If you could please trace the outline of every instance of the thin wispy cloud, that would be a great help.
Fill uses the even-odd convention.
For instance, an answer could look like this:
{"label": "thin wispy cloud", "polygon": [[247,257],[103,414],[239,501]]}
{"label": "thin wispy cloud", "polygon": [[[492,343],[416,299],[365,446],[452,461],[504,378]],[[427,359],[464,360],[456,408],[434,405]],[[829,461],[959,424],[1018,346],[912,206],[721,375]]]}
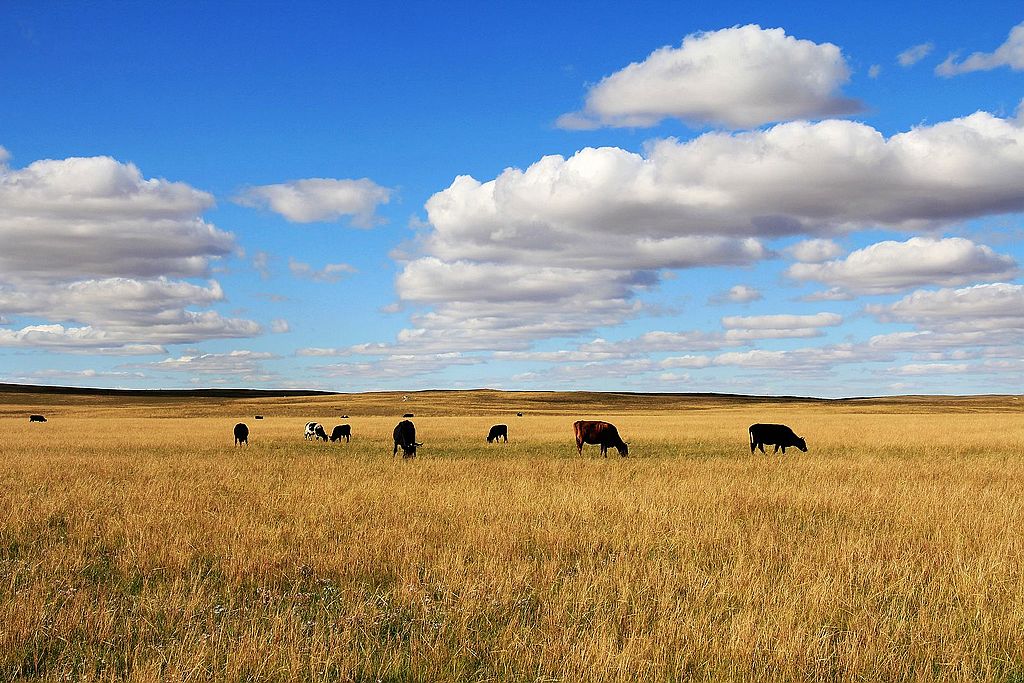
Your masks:
{"label": "thin wispy cloud", "polygon": [[991,52],[975,52],[960,61],[956,54],[950,54],[935,70],[937,74],[946,77],[951,77],[961,74],[979,71],[987,71],[1003,67],[1007,67],[1016,71],[1024,70],[1024,22],[1012,28],[1006,41]]}
{"label": "thin wispy cloud", "polygon": [[911,67],[919,62],[929,55],[934,49],[934,44],[930,42],[919,44],[909,48],[900,53],[897,57],[897,61],[899,65],[905,68]]}

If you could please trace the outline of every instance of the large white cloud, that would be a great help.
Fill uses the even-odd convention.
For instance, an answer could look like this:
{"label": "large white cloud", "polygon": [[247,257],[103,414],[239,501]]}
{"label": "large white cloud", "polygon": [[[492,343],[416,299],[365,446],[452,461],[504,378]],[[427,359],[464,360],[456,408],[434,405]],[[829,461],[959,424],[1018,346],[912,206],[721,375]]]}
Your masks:
{"label": "large white cloud", "polygon": [[[659,284],[662,270],[704,266],[747,265],[775,255],[761,240],[800,234],[811,240],[793,248],[793,253],[819,259],[835,256],[838,248],[828,237],[868,227],[909,230],[946,225],[966,218],[1024,210],[1024,132],[1019,121],[980,113],[887,137],[865,124],[836,120],[780,124],[768,130],[739,133],[709,133],[685,142],[672,139],[653,141],[642,154],[616,148],[586,148],[569,157],[547,156],[525,169],[509,168],[488,182],[461,175],[426,202],[430,228],[419,237],[419,257],[409,256],[396,281],[401,301],[434,310],[416,313],[414,328],[401,333],[398,343],[431,351],[485,349],[519,350],[539,338],[569,336],[619,323],[641,311],[638,294]],[[905,277],[903,287],[922,282],[962,282],[1009,272],[1013,263],[974,244],[953,279]],[[842,289],[832,288],[826,299],[847,298]],[[964,244],[939,241],[940,249]]]}
{"label": "large white cloud", "polygon": [[867,306],[867,311],[884,321],[910,323],[922,330],[953,333],[986,331],[998,334],[1024,330],[1024,285],[1004,283],[992,283],[957,289],[947,288],[932,291],[928,290],[917,291],[892,304]]}
{"label": "large white cloud", "polygon": [[224,317],[208,308],[224,300],[224,292],[215,280],[202,285],[170,278],[208,276],[212,263],[234,250],[233,236],[204,221],[201,214],[214,204],[211,196],[184,183],[145,178],[136,166],[105,157],[37,161],[19,170],[6,165],[6,155],[0,155],[0,300],[0,312],[11,329],[0,329],[0,345],[129,354],[164,352],[162,345],[259,334],[262,328],[254,321]]}
{"label": "large white cloud", "polygon": [[890,293],[925,285],[957,285],[975,281],[1011,278],[1017,273],[1017,264],[1011,256],[997,254],[990,247],[957,237],[941,239],[926,237],[914,237],[903,242],[883,241],[853,252],[844,259],[831,260],[824,263],[796,263],[786,271],[789,276],[798,280],[818,282],[850,292],[873,294]]}
{"label": "large white cloud", "polygon": [[[699,261],[707,264],[749,262],[761,256],[753,246],[724,243],[725,238],[773,237],[794,234],[822,237],[867,227],[910,229],[936,226],[976,216],[1024,210],[1024,129],[1018,121],[982,112],[889,137],[864,124],[837,120],[780,124],[768,130],[733,134],[709,133],[685,142],[669,138],[651,143],[643,155],[617,148],[586,148],[569,157],[546,156],[525,170],[510,168],[486,183],[462,175],[426,203],[432,229],[424,245],[431,254],[450,261],[461,258],[505,262],[554,255],[568,259],[572,265],[595,264],[601,267],[681,267]],[[696,236],[706,241],[679,241]]]}
{"label": "large white cloud", "polygon": [[975,52],[963,60],[958,62],[956,56],[951,54],[935,70],[937,74],[947,77],[975,71],[986,71],[1005,66],[1015,70],[1024,70],[1024,22],[1012,28],[1006,41],[991,53]]}
{"label": "large white cloud", "polygon": [[591,128],[601,126],[648,127],[666,118],[676,118],[695,125],[716,124],[736,128],[749,128],[776,121],[848,114],[860,110],[860,103],[842,96],[839,90],[849,77],[849,70],[840,49],[831,43],[818,44],[788,36],[782,28],[764,29],[754,24],[687,36],[679,48],[665,47],[607,77],[589,90],[583,111],[561,116],[558,125],[567,128]]}
{"label": "large white cloud", "polygon": [[291,222],[304,223],[323,221],[335,221],[343,217],[349,217],[353,226],[367,229],[380,222],[376,212],[378,206],[389,202],[393,191],[377,184],[368,178],[352,179],[310,178],[275,184],[247,188],[236,197],[235,201],[244,206],[266,208],[281,215]]}
{"label": "large white cloud", "polygon": [[144,178],[136,166],[105,157],[37,161],[22,169],[13,169],[0,162],[0,277],[45,280],[103,276],[150,277],[160,275],[202,276],[208,273],[210,260],[229,254],[234,244],[232,236],[203,221],[200,214],[213,205],[212,197],[183,183]]}

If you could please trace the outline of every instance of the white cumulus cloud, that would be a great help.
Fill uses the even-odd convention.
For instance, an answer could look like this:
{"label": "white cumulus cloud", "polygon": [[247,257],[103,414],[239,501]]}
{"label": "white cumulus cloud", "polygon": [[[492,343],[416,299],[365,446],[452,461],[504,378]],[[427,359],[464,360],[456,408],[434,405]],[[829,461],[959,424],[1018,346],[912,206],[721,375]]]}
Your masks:
{"label": "white cumulus cloud", "polygon": [[235,244],[231,235],[202,220],[201,214],[214,205],[212,196],[180,182],[144,178],[136,166],[105,157],[39,160],[20,170],[0,163],[0,279],[45,280],[103,276],[148,277],[161,275],[202,276],[208,273],[211,260],[230,254]]}
{"label": "white cumulus cloud", "polygon": [[763,299],[763,294],[757,288],[741,284],[735,285],[725,292],[711,297],[708,303],[723,303],[727,301],[735,303],[747,303]]}
{"label": "white cumulus cloud", "polygon": [[[172,278],[209,276],[212,263],[235,251],[233,236],[204,221],[201,214],[214,205],[212,196],[183,183],[145,177],[136,166],[107,157],[72,158],[36,161],[19,170],[6,165],[7,155],[0,155],[0,306],[0,314],[12,328],[0,330],[0,345],[129,354],[162,353],[164,344],[193,343],[208,339],[255,336],[262,330],[254,321],[224,317],[210,308],[226,298],[218,282],[210,280],[204,285]],[[33,318],[32,325],[17,321],[19,317]]]}
{"label": "white cumulus cloud", "polygon": [[789,253],[798,261],[808,263],[818,263],[834,259],[840,255],[843,250],[837,243],[829,239],[817,238],[799,242],[788,249]]}
{"label": "white cumulus cloud", "polygon": [[649,127],[666,118],[676,118],[694,125],[722,125],[732,128],[749,128],[772,122],[849,114],[861,110],[859,102],[842,96],[840,89],[849,79],[849,69],[839,47],[827,42],[819,44],[787,35],[782,28],[765,29],[753,24],[686,36],[680,47],[662,47],[644,59],[606,77],[588,91],[583,111],[560,116],[557,124],[564,128],[591,128],[603,126]]}
{"label": "white cumulus cloud", "polygon": [[991,283],[956,289],[920,290],[906,296],[893,304],[868,306],[866,310],[883,321],[910,323],[922,330],[952,333],[987,331],[1000,334],[1024,331],[1024,285],[1005,283]]}
{"label": "white cumulus cloud", "polygon": [[796,263],[786,271],[789,276],[798,280],[819,282],[851,292],[871,294],[891,293],[923,285],[957,285],[980,280],[1012,277],[1017,271],[1017,265],[1013,258],[998,254],[988,247],[963,238],[945,238],[915,237],[903,242],[883,241],[853,252],[844,259],[828,261],[824,263]]}
{"label": "white cumulus cloud", "polygon": [[377,207],[390,201],[393,191],[377,184],[368,178],[354,179],[309,178],[276,184],[248,187],[235,198],[236,203],[248,207],[269,209],[292,222],[305,223],[324,221],[336,221],[343,217],[348,217],[354,227],[369,228],[382,221],[376,214]]}
{"label": "white cumulus cloud", "polygon": [[[839,249],[830,237],[865,228],[909,231],[940,226],[968,218],[1024,210],[1024,131],[1019,120],[979,113],[887,137],[868,125],[841,120],[785,123],[763,131],[705,134],[688,141],[665,139],[651,142],[642,154],[613,147],[583,149],[570,157],[546,156],[525,169],[509,168],[487,182],[461,175],[426,202],[429,229],[419,232],[415,254],[401,254],[404,263],[395,283],[401,304],[414,308],[413,327],[400,333],[398,345],[439,351],[448,348],[517,350],[537,339],[573,335],[620,323],[642,311],[639,294],[658,286],[667,269],[752,264],[775,255],[762,241],[794,234],[807,238],[789,252],[816,261],[836,256]],[[1006,259],[975,245],[964,261],[952,261],[960,276],[1007,272]],[[920,282],[950,282],[916,274],[901,287]],[[836,300],[848,297],[835,287],[821,299]],[[803,275],[832,274],[827,263]],[[947,241],[929,253],[957,246]]]}

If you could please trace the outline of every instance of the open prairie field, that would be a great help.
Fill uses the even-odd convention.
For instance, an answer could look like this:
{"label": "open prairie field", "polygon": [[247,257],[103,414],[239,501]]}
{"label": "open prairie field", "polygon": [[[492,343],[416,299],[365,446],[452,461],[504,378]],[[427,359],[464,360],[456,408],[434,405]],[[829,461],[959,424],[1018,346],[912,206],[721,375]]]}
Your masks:
{"label": "open prairie field", "polygon": [[[0,393],[0,679],[78,680],[481,681],[1021,681],[1024,670],[1024,402],[1017,397],[914,398],[825,402],[712,396],[466,392],[297,397],[143,397]],[[601,458],[593,445],[577,456],[571,425],[579,418],[610,420],[630,444],[630,458]],[[807,439],[810,451],[751,456],[745,428],[753,422],[783,422]],[[392,456],[391,429],[409,411],[424,445],[415,460]],[[352,443],[313,443],[301,438],[305,421],[352,425]],[[509,425],[510,443],[486,444],[486,429],[499,421]],[[241,420],[251,428],[249,447],[233,447],[231,430]],[[46,414],[47,424],[29,424],[28,413]]]}

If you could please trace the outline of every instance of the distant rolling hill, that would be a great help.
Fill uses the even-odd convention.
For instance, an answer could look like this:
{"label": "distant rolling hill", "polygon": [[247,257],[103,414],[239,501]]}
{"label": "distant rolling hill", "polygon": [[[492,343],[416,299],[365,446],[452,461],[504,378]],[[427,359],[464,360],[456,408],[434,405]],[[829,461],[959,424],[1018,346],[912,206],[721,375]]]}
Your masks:
{"label": "distant rolling hill", "polygon": [[113,389],[0,383],[0,393],[48,394],[57,395],[142,397],[153,398],[171,397],[182,398],[264,398],[285,397],[334,396],[336,392],[308,390],[273,390],[228,388],[224,389],[207,388],[203,389],[146,390],[132,389]]}

